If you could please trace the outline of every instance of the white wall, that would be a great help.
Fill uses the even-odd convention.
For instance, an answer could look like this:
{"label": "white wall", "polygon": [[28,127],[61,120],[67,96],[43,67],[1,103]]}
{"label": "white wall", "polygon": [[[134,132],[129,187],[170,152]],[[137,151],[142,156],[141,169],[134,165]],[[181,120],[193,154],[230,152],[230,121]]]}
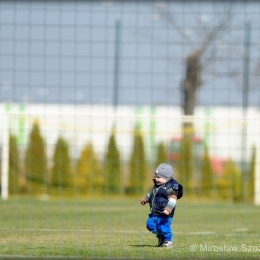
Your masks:
{"label": "white wall", "polygon": [[[136,122],[140,121],[148,156],[154,152],[153,147],[160,141],[164,141],[166,145],[173,136],[181,135],[181,110],[177,107],[166,107],[160,106],[155,108],[154,113],[151,108],[146,106],[138,109],[128,106],[119,106],[115,113],[113,106],[103,105],[66,105],[44,104],[29,104],[24,106],[24,110],[21,110],[19,104],[13,104],[9,105],[10,110],[6,112],[6,104],[0,104],[0,119],[2,123],[0,129],[0,146],[3,142],[3,132],[8,129],[8,125],[2,124],[8,116],[10,130],[19,137],[21,148],[25,147],[32,124],[35,119],[39,120],[41,131],[46,141],[48,152],[48,157],[52,156],[55,143],[59,134],[66,138],[69,143],[72,156],[77,157],[82,148],[88,141],[92,142],[96,150],[102,159],[113,123],[116,122],[117,128],[117,132],[116,136],[118,145],[122,154],[123,159],[127,160],[132,146],[132,131]],[[217,107],[208,109],[201,107],[196,109],[194,122],[197,135],[203,138],[207,136],[208,144],[211,155],[225,158],[229,157],[239,161],[243,155],[243,126],[243,112],[241,108]],[[250,154],[252,144],[259,146],[260,124],[260,114],[257,108],[249,107],[247,114],[247,121],[246,136],[244,140],[247,144],[247,158]]]}

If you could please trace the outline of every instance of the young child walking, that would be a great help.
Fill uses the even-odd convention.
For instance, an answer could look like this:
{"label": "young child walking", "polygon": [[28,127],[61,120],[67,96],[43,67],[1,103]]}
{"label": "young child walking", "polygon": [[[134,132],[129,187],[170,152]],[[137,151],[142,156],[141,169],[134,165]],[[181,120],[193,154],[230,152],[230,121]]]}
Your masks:
{"label": "young child walking", "polygon": [[158,247],[165,247],[169,248],[172,247],[172,236],[171,225],[175,210],[176,206],[177,200],[181,198],[183,194],[183,189],[182,185],[177,182],[173,177],[173,170],[171,165],[166,163],[161,163],[156,169],[154,179],[153,178],[154,185],[150,193],[147,194],[142,198],[138,201],[143,205],[149,202],[151,212],[148,216],[146,224],[147,229],[154,234],[155,234],[158,239]]}

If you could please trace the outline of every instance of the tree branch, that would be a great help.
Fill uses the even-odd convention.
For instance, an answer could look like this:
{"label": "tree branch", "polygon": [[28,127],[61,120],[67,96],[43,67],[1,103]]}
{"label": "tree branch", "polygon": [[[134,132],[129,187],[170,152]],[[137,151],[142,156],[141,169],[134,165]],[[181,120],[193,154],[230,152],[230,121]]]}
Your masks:
{"label": "tree branch", "polygon": [[183,39],[187,43],[191,45],[194,45],[194,42],[191,41],[189,37],[187,37],[187,35],[182,31],[180,26],[178,25],[176,21],[172,15],[169,11],[161,11],[160,14],[163,18],[164,17],[166,21],[167,21],[171,24],[172,24],[175,29]]}
{"label": "tree branch", "polygon": [[208,47],[216,38],[218,34],[221,30],[226,28],[227,25],[231,18],[231,16],[230,11],[228,11],[226,19],[225,18],[220,22],[218,26],[217,26],[211,31],[210,32],[207,36],[203,43],[202,42],[202,47],[200,49],[200,55],[201,55],[206,51]]}

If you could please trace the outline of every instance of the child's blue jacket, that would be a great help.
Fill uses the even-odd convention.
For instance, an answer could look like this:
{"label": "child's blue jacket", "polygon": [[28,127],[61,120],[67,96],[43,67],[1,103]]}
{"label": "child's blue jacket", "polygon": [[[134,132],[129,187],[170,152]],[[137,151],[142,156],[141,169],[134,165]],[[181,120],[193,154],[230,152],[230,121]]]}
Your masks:
{"label": "child's blue jacket", "polygon": [[[183,189],[182,185],[178,183],[175,179],[171,178],[165,183],[157,185],[154,179],[154,185],[152,190],[150,193],[149,203],[151,212],[156,215],[162,215],[166,216],[163,213],[163,209],[164,210],[168,202],[168,198],[169,194],[173,193],[177,196],[177,200],[181,198],[183,194]],[[173,216],[175,211],[176,206],[172,211],[169,216],[171,217]]]}

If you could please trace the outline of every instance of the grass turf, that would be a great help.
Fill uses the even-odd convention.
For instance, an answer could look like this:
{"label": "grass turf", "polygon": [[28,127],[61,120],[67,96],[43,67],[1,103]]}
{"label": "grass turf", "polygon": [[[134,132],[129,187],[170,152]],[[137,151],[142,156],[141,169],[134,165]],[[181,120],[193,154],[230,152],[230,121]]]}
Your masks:
{"label": "grass turf", "polygon": [[46,201],[34,199],[11,199],[7,201],[0,201],[1,212],[0,217],[0,259],[20,259],[32,257],[32,259],[66,258],[79,259],[83,258],[94,259],[102,258],[123,259],[247,259],[260,259],[260,235],[259,220],[260,212],[258,207],[245,204],[209,203],[190,202],[183,199],[178,203],[172,226],[174,236],[173,241],[174,245],[172,249],[158,248],[155,236],[146,230],[145,224],[149,210],[148,206],[141,206],[138,202],[138,198],[131,199],[113,198],[81,199],[76,200],[68,199],[53,199]]}

